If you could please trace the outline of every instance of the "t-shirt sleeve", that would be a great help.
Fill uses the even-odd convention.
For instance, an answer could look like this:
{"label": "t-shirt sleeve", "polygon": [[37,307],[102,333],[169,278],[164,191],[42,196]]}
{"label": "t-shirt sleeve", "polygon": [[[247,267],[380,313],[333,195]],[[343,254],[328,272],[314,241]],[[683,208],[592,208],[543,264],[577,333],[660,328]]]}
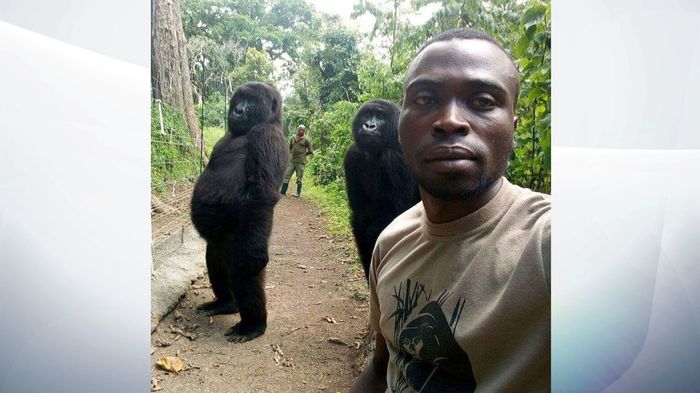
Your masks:
{"label": "t-shirt sleeve", "polygon": [[312,143],[310,139],[307,139],[307,154],[312,154],[313,152]]}
{"label": "t-shirt sleeve", "polygon": [[376,332],[380,331],[379,321],[380,317],[379,300],[377,294],[377,266],[379,262],[379,247],[375,247],[371,261],[369,275],[369,305],[370,303],[369,318],[370,328]]}
{"label": "t-shirt sleeve", "polygon": [[542,247],[541,251],[542,255],[542,266],[546,280],[547,288],[551,295],[551,218],[548,216],[543,228],[542,239]]}

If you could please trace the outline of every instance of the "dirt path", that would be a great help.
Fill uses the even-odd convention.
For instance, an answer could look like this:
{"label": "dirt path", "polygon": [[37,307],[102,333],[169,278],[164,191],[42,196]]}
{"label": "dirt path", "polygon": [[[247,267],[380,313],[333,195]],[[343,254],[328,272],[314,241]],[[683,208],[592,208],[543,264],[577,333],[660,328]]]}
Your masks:
{"label": "dirt path", "polygon": [[[354,246],[348,240],[331,238],[325,233],[323,219],[307,201],[288,197],[282,199],[276,208],[266,283],[268,310],[268,328],[264,335],[247,343],[235,344],[228,342],[223,333],[240,319],[238,315],[215,316],[211,318],[196,310],[196,306],[213,298],[206,276],[197,280],[177,307],[162,320],[152,335],[152,376],[158,390],[164,392],[234,392],[238,393],[333,392],[346,392],[359,372],[366,355],[365,342],[367,314],[367,289],[362,271],[355,259]],[[177,356],[184,360],[184,370],[178,373],[169,373],[155,366],[157,360],[165,356]]]}

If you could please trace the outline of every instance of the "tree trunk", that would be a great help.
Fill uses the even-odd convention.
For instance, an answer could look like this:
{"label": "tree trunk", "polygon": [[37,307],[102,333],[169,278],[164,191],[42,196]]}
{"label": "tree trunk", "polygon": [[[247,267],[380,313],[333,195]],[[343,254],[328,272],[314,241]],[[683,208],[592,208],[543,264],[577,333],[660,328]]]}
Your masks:
{"label": "tree trunk", "polygon": [[158,98],[183,112],[193,144],[199,149],[202,142],[201,138],[202,133],[197,123],[192,94],[192,84],[189,72],[187,46],[181,19],[181,12],[178,0],[152,0],[152,93],[154,98]]}
{"label": "tree trunk", "polygon": [[399,2],[398,0],[394,0],[394,10],[392,22],[392,35],[390,53],[390,70],[395,73],[394,66],[395,51],[396,39],[396,35],[398,23],[398,12]]}

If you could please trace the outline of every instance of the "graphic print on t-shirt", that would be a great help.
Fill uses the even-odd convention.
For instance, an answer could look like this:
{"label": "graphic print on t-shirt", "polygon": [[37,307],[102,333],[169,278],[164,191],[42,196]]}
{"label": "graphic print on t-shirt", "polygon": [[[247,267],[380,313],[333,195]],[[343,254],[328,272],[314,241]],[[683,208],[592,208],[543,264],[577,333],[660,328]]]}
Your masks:
{"label": "graphic print on t-shirt", "polygon": [[418,392],[429,393],[472,392],[477,388],[468,354],[459,346],[454,337],[454,332],[460,318],[464,303],[461,298],[457,299],[449,321],[441,307],[451,295],[445,290],[436,298],[432,298],[432,291],[427,291],[424,284],[418,283],[412,287],[411,279],[407,279],[403,288],[403,283],[394,288],[394,298],[396,302],[396,311],[389,317],[394,319],[394,341],[399,347],[396,355],[392,360],[401,371],[389,387],[395,393],[407,392],[409,388]]}

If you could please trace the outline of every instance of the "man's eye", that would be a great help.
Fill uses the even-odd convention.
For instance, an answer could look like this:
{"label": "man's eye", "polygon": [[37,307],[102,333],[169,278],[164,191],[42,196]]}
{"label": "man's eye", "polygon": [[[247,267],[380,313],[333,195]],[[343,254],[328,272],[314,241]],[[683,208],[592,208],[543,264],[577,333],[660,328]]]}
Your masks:
{"label": "man's eye", "polygon": [[472,98],[471,103],[472,106],[477,109],[484,110],[489,110],[493,109],[496,105],[496,102],[492,98],[484,96],[479,96]]}
{"label": "man's eye", "polygon": [[415,99],[415,103],[419,105],[426,105],[430,104],[434,102],[434,100],[432,97],[426,96],[420,96]]}

